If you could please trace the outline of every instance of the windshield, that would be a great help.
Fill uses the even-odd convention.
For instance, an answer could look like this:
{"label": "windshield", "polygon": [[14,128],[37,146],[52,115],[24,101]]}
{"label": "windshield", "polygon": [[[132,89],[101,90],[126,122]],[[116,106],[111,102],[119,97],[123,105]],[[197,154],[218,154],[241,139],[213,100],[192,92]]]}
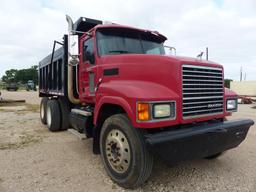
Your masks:
{"label": "windshield", "polygon": [[164,49],[163,43],[158,36],[152,34],[148,32],[143,32],[139,33],[138,31],[129,30],[125,29],[115,29],[111,28],[113,29],[104,29],[100,31],[97,32],[97,43],[98,51],[99,55],[105,55],[128,54],[152,54],[163,55],[165,54]]}

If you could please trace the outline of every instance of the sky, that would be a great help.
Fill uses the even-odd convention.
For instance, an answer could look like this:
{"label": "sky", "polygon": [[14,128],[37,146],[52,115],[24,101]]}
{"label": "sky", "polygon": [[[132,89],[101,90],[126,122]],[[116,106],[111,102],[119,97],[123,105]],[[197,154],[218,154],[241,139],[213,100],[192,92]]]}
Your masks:
{"label": "sky", "polygon": [[177,50],[177,55],[195,57],[208,46],[209,50],[209,59],[223,65],[225,69],[225,78],[239,80],[241,66],[246,74],[246,80],[256,80],[256,0],[250,0],[156,0],[130,0],[124,1],[110,0],[106,1],[94,0],[93,1],[83,0],[0,0],[0,22],[1,26],[0,35],[0,77],[4,74],[6,70],[14,68],[17,69],[27,68],[33,65],[37,65],[41,59],[50,53],[52,49],[53,41],[57,40],[61,41],[64,33],[67,33],[67,24],[65,18],[66,14],[70,15],[74,21],[82,16],[95,19],[133,26],[140,28],[154,30],[158,31],[163,34],[168,38],[166,45],[174,46]]}

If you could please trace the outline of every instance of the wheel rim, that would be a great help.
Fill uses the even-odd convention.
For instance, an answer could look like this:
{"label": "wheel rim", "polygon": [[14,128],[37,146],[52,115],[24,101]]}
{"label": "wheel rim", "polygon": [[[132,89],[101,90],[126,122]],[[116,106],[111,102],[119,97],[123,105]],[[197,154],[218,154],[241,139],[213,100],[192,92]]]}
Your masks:
{"label": "wheel rim", "polygon": [[108,134],[106,139],[105,148],[107,160],[110,165],[115,171],[119,173],[123,173],[127,171],[131,162],[131,152],[130,147],[128,141],[126,137],[121,131],[117,129],[112,129]]}
{"label": "wheel rim", "polygon": [[44,107],[44,103],[43,105],[42,103],[40,112],[41,118],[42,119],[44,119],[45,112]]}
{"label": "wheel rim", "polygon": [[51,113],[51,109],[48,105],[47,109],[46,113],[47,111],[47,124],[49,128],[51,126],[52,118]]}

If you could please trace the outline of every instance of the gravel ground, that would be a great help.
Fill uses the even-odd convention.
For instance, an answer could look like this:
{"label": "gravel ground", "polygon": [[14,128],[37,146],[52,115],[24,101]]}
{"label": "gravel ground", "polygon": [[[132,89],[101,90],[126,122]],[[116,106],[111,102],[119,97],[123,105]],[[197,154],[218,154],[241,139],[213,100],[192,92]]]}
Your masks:
{"label": "gravel ground", "polygon": [[[106,174],[101,161],[100,156],[92,154],[92,140],[80,140],[76,137],[68,132],[51,133],[41,124],[37,109],[27,104],[23,106],[0,107],[0,192],[36,192],[38,191],[55,192],[105,191],[128,191],[121,188],[112,182]],[[143,186],[133,191],[187,191],[192,192],[203,191],[254,192],[256,191],[256,131],[255,126],[251,128],[246,141],[237,148],[224,153],[219,159],[213,160],[207,160],[201,159],[181,163],[174,167],[169,167],[160,160],[156,159],[151,177],[147,183]],[[29,104],[38,104],[40,101],[37,96],[37,92],[2,92],[5,99],[26,99]],[[239,110],[232,118],[253,118],[256,122],[256,109],[251,109],[252,105],[240,105]]]}

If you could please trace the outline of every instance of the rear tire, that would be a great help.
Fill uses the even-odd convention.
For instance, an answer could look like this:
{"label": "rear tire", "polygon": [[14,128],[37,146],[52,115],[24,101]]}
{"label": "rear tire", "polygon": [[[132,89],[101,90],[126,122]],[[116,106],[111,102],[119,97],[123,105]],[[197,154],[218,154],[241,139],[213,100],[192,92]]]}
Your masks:
{"label": "rear tire", "polygon": [[69,103],[66,98],[59,98],[58,100],[61,112],[61,130],[67,130],[69,127],[69,118],[70,108]]}
{"label": "rear tire", "polygon": [[151,173],[153,164],[153,156],[146,148],[145,140],[141,129],[137,129],[132,126],[130,121],[126,115],[122,114],[117,114],[107,118],[103,125],[100,136],[100,145],[101,157],[105,168],[111,179],[115,182],[120,186],[126,188],[135,188],[139,186],[145,182],[149,177]]}
{"label": "rear tire", "polygon": [[47,124],[46,117],[46,110],[48,99],[47,97],[43,97],[41,100],[40,107],[40,117],[41,121],[43,124]]}
{"label": "rear tire", "polygon": [[59,104],[57,100],[48,100],[47,104],[46,115],[48,129],[53,132],[60,131],[61,129],[61,115],[60,108]]}

